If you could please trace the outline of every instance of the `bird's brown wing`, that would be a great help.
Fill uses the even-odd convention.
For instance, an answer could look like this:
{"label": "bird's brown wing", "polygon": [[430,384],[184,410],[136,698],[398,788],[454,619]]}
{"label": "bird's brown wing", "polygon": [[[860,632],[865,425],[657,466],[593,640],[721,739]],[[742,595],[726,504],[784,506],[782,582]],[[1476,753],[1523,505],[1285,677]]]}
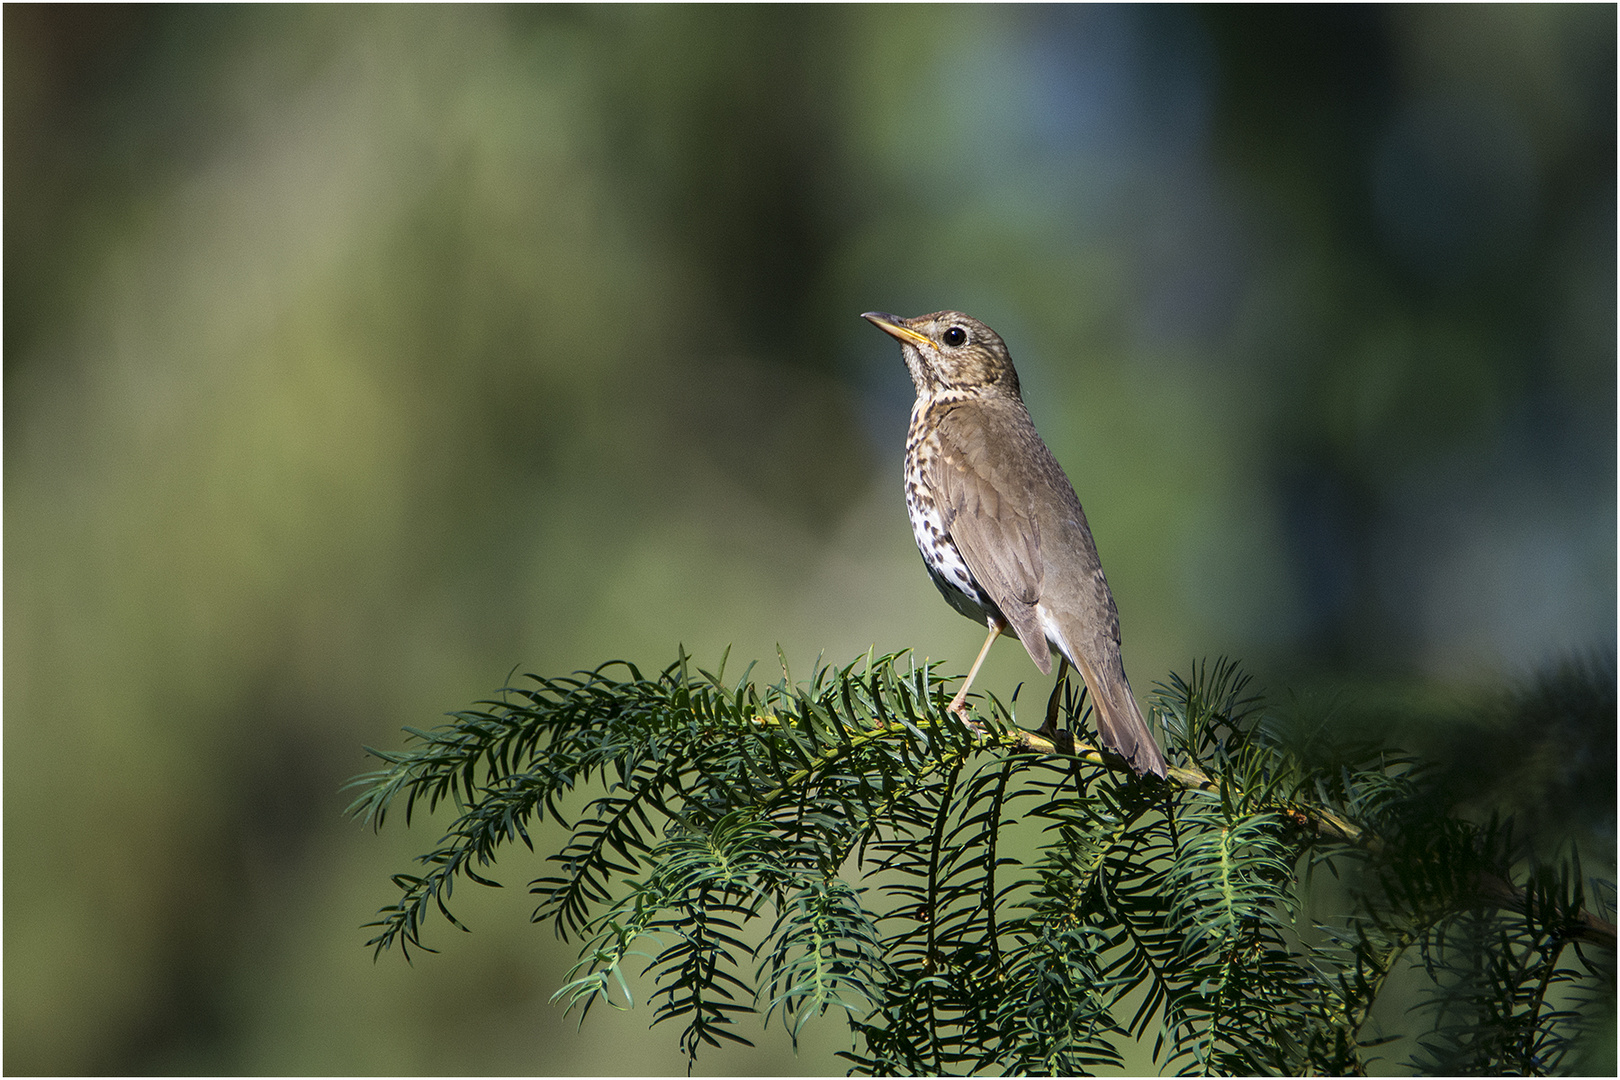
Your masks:
{"label": "bird's brown wing", "polygon": [[[1065,651],[1090,689],[1103,745],[1129,760],[1137,773],[1167,774],[1164,759],[1136,704],[1121,661],[1118,616],[1082,511],[1071,485],[1021,409],[1001,403],[963,402],[940,419],[937,429],[938,446],[926,479],[943,509],[947,528],[975,579],[1000,608],[1043,674],[1051,671],[1050,647],[1036,604],[1042,605]],[[993,457],[996,447],[1018,459],[1010,462]],[[993,445],[983,435],[989,429],[999,433]],[[999,486],[988,481],[991,475],[1003,478]]]}
{"label": "bird's brown wing", "polygon": [[933,433],[937,443],[924,478],[942,510],[946,527],[974,578],[1005,616],[1042,674],[1052,671],[1049,646],[1034,609],[1041,596],[1044,572],[1039,527],[1027,498],[992,484],[991,475],[1006,476],[1005,487],[1017,484],[1017,463],[995,459],[995,447],[1019,448],[1023,438],[988,440],[985,435],[993,426],[1005,437],[1010,423],[1016,435],[1019,420],[1034,438],[1027,416],[1007,409],[1006,415],[985,416],[977,414],[1000,411],[978,402],[962,402],[950,407],[940,419]]}

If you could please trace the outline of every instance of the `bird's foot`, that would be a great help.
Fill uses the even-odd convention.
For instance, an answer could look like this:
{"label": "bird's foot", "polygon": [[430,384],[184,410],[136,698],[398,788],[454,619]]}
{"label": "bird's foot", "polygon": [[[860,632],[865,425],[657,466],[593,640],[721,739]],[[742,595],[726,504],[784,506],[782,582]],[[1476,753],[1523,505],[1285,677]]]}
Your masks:
{"label": "bird's foot", "polygon": [[1072,730],[1053,728],[1043,728],[1041,732],[1053,745],[1055,752],[1065,755],[1073,755],[1075,751],[1075,739]]}
{"label": "bird's foot", "polygon": [[961,702],[953,702],[947,709],[953,714],[972,732],[979,735],[985,734],[985,728],[972,718],[970,710],[966,704]]}

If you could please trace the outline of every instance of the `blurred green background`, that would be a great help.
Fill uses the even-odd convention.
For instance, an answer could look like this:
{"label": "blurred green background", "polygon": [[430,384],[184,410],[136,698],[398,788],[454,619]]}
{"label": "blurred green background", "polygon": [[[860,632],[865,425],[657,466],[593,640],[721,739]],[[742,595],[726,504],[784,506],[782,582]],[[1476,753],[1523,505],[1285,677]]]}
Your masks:
{"label": "blurred green background", "polygon": [[[966,309],[1009,340],[1033,415],[1085,501],[1122,614],[1127,664],[1139,695],[1195,657],[1240,656],[1266,686],[1445,717],[1575,657],[1614,667],[1616,595],[1616,13],[1613,6],[1242,9],[1001,7],[73,8],[4,8],[5,294],[4,1068],[8,1072],[682,1072],[673,1027],[646,1030],[651,1010],[567,1020],[547,1000],[575,952],[525,921],[533,856],[501,864],[502,889],[458,893],[472,935],[431,927],[442,954],[373,963],[360,925],[395,894],[387,878],[438,837],[429,821],[373,834],[343,817],[342,781],[369,766],[362,752],[495,691],[515,668],[555,675],[621,657],[656,670],[684,646],[704,664],[787,655],[798,669],[906,646],[965,670],[982,632],[947,609],[925,577],[906,526],[898,474],[911,389],[895,345],[856,315]],[[698,1061],[700,1072],[834,1072],[847,1036],[829,1019],[793,1058],[780,1031]],[[1613,858],[1613,728],[1582,772],[1552,772]],[[1003,698],[1037,673],[1014,643],[1000,644],[981,681]]]}

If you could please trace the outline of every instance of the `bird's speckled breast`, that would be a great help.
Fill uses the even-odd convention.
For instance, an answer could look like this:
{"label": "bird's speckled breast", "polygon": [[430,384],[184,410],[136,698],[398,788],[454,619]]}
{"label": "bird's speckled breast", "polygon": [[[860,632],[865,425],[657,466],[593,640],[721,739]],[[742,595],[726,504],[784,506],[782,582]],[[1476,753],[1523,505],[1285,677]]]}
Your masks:
{"label": "bird's speckled breast", "polygon": [[1006,620],[999,609],[979,587],[946,527],[944,515],[932,493],[922,481],[934,454],[939,452],[936,444],[925,435],[924,417],[929,410],[944,403],[939,399],[919,397],[912,411],[906,446],[905,499],[914,538],[932,581],[952,607],[965,616],[984,625],[993,619],[1004,624]]}

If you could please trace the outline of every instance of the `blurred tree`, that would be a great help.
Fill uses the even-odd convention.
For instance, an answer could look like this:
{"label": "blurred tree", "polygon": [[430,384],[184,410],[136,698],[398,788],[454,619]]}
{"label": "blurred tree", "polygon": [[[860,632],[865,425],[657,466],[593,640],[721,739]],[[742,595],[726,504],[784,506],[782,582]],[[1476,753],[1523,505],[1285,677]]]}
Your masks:
{"label": "blurred tree", "polygon": [[[523,1072],[541,1053],[561,1071],[668,1071],[681,1065],[640,1039],[576,1037],[544,1002],[542,973],[569,959],[497,930],[412,979],[350,949],[353,911],[392,854],[343,826],[337,789],[362,744],[474,694],[520,662],[548,671],[687,647],[809,657],[924,645],[936,657],[972,653],[974,630],[943,618],[916,561],[897,491],[907,379],[855,313],[965,307],[1008,332],[1042,432],[1081,487],[1122,610],[1134,670],[1165,672],[1187,655],[1243,654],[1270,683],[1345,701],[1328,723],[1389,723],[1403,747],[1470,746],[1472,703],[1578,656],[1614,656],[1614,9],[1596,6],[1237,10],[1172,7],[10,7],[4,8],[6,1062],[10,1072]],[[1568,725],[1589,764],[1492,775],[1523,800],[1601,806],[1604,730]],[[742,1071],[826,1070],[828,1053],[725,1058]],[[1010,692],[1028,661],[993,655],[981,679]],[[1612,818],[1595,813],[1584,852],[1612,845]]]}

